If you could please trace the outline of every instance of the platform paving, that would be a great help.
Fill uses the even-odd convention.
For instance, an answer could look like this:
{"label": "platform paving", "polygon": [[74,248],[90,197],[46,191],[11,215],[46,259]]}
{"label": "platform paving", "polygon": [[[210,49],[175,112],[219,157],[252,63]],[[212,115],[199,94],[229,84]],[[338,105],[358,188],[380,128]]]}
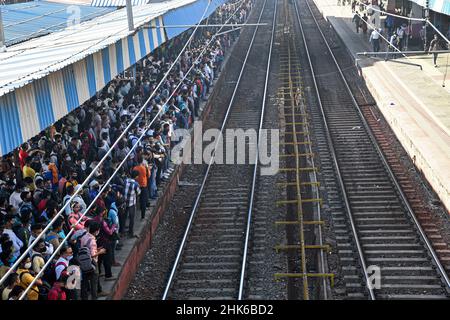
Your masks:
{"label": "platform paving", "polygon": [[[363,76],[383,115],[390,125],[399,140],[418,168],[423,174],[435,191],[449,212],[450,209],[450,75],[446,74],[446,66],[450,72],[450,59],[449,54],[440,54],[438,58],[438,68],[433,67],[432,55],[420,55],[386,61],[357,55],[358,52],[372,52],[372,47],[369,41],[370,29],[365,36],[361,31],[357,34],[352,20],[353,15],[350,6],[337,6],[337,0],[313,0],[323,15],[332,25],[359,67]],[[383,42],[380,51],[386,51],[386,46]],[[404,62],[422,65],[422,70],[418,67]],[[445,77],[446,87],[442,86]]]}

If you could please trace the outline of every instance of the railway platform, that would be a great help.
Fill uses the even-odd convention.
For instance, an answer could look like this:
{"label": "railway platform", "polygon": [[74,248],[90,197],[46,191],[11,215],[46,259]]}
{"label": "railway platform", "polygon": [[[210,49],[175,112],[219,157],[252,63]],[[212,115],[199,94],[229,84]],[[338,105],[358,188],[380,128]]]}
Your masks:
{"label": "railway platform", "polygon": [[[450,77],[446,73],[446,68],[450,69],[449,61],[446,54],[440,54],[438,60],[438,68],[433,67],[432,55],[421,55],[384,61],[384,56],[376,59],[356,54],[363,52],[372,52],[372,47],[369,41],[370,30],[365,34],[356,32],[352,19],[353,15],[350,5],[338,6],[336,0],[313,0],[322,14],[331,24],[354,59],[381,112],[395,133],[397,137],[417,167],[423,174],[435,191],[446,208],[450,211]],[[386,44],[381,44],[380,52],[386,52]],[[418,66],[413,64],[421,65],[422,69]]]}

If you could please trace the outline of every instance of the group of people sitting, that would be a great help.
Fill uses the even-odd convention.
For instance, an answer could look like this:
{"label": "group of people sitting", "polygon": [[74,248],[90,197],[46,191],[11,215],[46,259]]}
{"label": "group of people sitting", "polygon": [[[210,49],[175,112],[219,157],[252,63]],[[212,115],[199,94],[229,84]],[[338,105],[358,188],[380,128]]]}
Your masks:
{"label": "group of people sitting", "polygon": [[[0,280],[8,273],[0,287],[1,300],[17,300],[32,283],[25,296],[28,300],[71,300],[95,298],[109,293],[103,292],[99,276],[106,281],[116,280],[111,267],[120,266],[114,255],[128,238],[139,238],[134,229],[137,208],[143,220],[152,199],[156,199],[162,184],[174,170],[171,164],[170,151],[174,144],[174,131],[179,128],[188,129],[200,113],[201,100],[205,100],[223,64],[224,56],[237,32],[226,33],[214,38],[201,58],[196,60],[218,28],[199,28],[188,48],[177,61],[174,61],[193,31],[187,32],[165,43],[140,62],[131,70],[113,80],[90,100],[1,160],[0,177]],[[224,23],[229,17],[232,23],[243,23],[251,7],[251,0],[244,0],[237,15],[233,15],[238,6],[227,4],[220,6],[210,18],[210,23]],[[13,271],[10,267],[27,251],[26,255]],[[192,65],[194,69],[186,76]]]}

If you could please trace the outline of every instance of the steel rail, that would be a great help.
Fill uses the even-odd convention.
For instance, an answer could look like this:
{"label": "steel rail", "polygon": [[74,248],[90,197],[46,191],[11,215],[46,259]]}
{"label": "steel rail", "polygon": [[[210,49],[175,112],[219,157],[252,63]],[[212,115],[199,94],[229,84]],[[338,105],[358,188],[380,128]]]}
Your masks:
{"label": "steel rail", "polygon": [[350,96],[354,106],[357,111],[368,134],[379,156],[383,163],[407,210],[408,215],[412,220],[417,230],[425,244],[427,249],[431,255],[432,259],[439,271],[447,287],[450,288],[450,280],[435,251],[422,228],[415,215],[413,209],[412,209],[406,196],[403,192],[400,185],[397,180],[375,138],[362,112],[340,67],[328,43],[326,38],[321,29],[317,21],[307,0],[305,0],[308,7],[320,33],[335,64]]}
{"label": "steel rail", "polygon": [[[352,212],[341,173],[341,170],[337,160],[334,146],[328,126],[323,107],[321,94],[317,83],[315,73],[306,39],[303,28],[296,0],[294,0],[294,5],[303,40],[311,72],[316,94],[324,123],[325,131],[330,148],[331,155],[336,168],[337,177],[341,188],[347,213],[350,221],[351,227],[358,253],[359,258],[369,294],[371,300],[376,300],[373,288],[369,285],[369,277],[367,273],[366,261],[363,254],[362,247],[360,243],[353,217]],[[319,27],[319,30],[325,40],[325,42],[331,53],[331,51],[322,32]],[[311,10],[310,11],[318,27],[318,25]],[[309,8],[308,2],[306,2]]]}
{"label": "steel rail", "polygon": [[[319,182],[317,175],[317,171],[313,170],[311,174],[314,177],[312,182],[316,183],[316,186],[313,188],[315,193],[315,198],[320,199],[320,193],[318,184]],[[325,263],[324,250],[319,250],[319,256],[320,272],[324,275],[326,272],[325,267]],[[322,284],[323,294],[324,300],[328,300],[328,282],[324,276],[322,279]],[[319,246],[322,247],[324,246],[323,238],[322,225],[318,224],[318,230]],[[316,210],[317,214],[317,221],[322,221],[321,206],[320,201],[319,203],[318,201]],[[314,159],[314,155],[308,159],[311,161],[311,168],[317,168]],[[312,148],[312,144],[310,143],[306,145],[310,154],[313,154]],[[310,132],[309,123],[305,121],[305,132]],[[303,113],[308,113],[304,102],[302,108],[304,110]],[[310,136],[308,133],[305,137],[309,143],[311,141]],[[296,43],[296,39],[295,35],[293,38],[294,44]],[[297,67],[298,71],[297,72],[301,73],[300,67]],[[297,50],[293,50],[298,56],[299,54]],[[295,45],[295,49],[298,48]]]}
{"label": "steel rail", "polygon": [[[168,296],[170,290],[173,283],[174,277],[179,265],[187,240],[187,238],[190,232],[194,218],[195,218],[202,194],[206,184],[209,174],[211,168],[215,157],[217,148],[221,139],[219,138],[216,142],[213,153],[210,160],[206,171],[204,176],[197,196],[183,237],[175,260],[168,280],[163,295],[162,300],[166,300]],[[247,65],[247,61],[253,45],[259,26],[256,26],[244,60],[229,104],[220,130],[220,134],[222,134],[228,119],[229,114],[235,98],[244,71]],[[267,3],[267,0],[265,0],[260,14],[258,20],[258,24],[261,20]]]}
{"label": "steel rail", "polygon": [[252,183],[252,187],[250,195],[250,200],[249,205],[246,232],[244,247],[243,259],[241,269],[240,284],[239,289],[238,300],[242,300],[243,296],[246,268],[247,263],[248,245],[250,236],[250,232],[254,200],[255,194],[256,184],[258,173],[259,151],[259,144],[261,140],[261,131],[263,124],[265,112],[266,103],[271,62],[275,31],[277,12],[278,0],[275,0],[275,8],[273,18],[273,22],[271,34],[271,41],[269,46],[268,63],[267,61],[266,74],[261,111],[260,122],[259,122],[257,143],[255,153],[255,164],[253,174]]}

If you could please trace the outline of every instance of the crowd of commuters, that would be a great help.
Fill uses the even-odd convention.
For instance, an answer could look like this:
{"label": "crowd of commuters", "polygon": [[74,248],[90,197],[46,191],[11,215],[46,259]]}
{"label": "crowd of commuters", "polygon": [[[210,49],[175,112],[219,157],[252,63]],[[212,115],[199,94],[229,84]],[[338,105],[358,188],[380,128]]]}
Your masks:
{"label": "crowd of commuters", "polygon": [[[218,28],[200,28],[190,45],[174,65],[175,59],[190,36],[189,32],[172,39],[141,61],[130,71],[112,81],[92,99],[22,146],[17,151],[2,158],[0,172],[0,279],[4,275],[66,204],[65,210],[51,225],[47,233],[34,245],[26,256],[0,287],[1,300],[17,300],[47,262],[49,265],[27,293],[26,299],[70,300],[96,298],[107,293],[102,291],[99,276],[108,281],[116,279],[111,267],[121,265],[115,258],[115,252],[121,248],[126,238],[138,238],[134,229],[136,211],[143,220],[151,199],[156,199],[162,182],[168,179],[173,170],[170,164],[170,151],[174,144],[174,131],[178,128],[188,128],[199,115],[201,101],[206,99],[214,80],[221,69],[225,54],[238,32],[232,32],[216,36],[200,60],[195,60]],[[238,4],[224,4],[209,18],[210,23],[224,23],[229,18],[231,23],[244,23],[251,8],[251,0],[243,0],[236,15],[232,15],[238,8]],[[173,63],[173,68],[137,119],[108,156],[109,151],[154,91]],[[108,186],[99,194],[103,184],[118,171]],[[194,68],[178,88],[176,87],[193,64]],[[63,245],[52,261],[48,262],[55,249]],[[92,172],[92,177],[83,189],[81,185]],[[107,156],[98,170],[93,172],[99,161]],[[75,282],[81,276],[81,289],[77,289]],[[128,158],[127,154],[137,142],[138,145]],[[69,239],[64,238],[73,227],[74,231]],[[117,168],[123,160],[124,166]]]}

